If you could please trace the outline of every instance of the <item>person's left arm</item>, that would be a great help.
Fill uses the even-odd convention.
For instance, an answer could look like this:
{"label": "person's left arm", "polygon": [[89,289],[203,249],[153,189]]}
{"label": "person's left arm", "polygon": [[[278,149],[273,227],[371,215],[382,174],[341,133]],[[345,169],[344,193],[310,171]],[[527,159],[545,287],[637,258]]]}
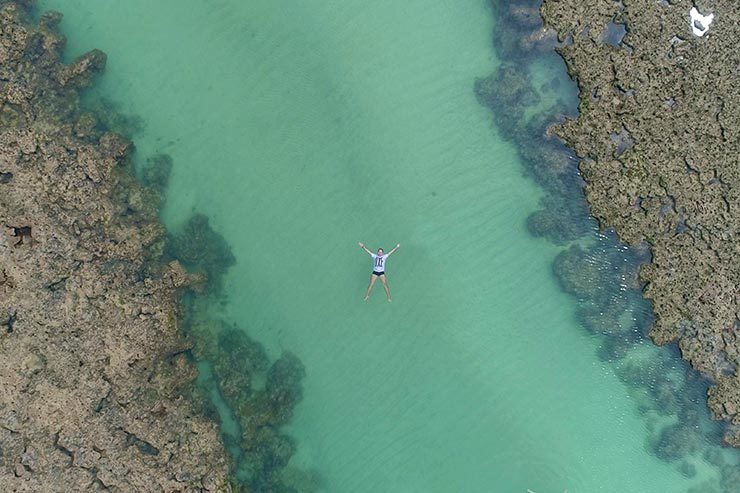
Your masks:
{"label": "person's left arm", "polygon": [[390,252],[389,250],[388,257],[400,248],[400,244],[397,244]]}

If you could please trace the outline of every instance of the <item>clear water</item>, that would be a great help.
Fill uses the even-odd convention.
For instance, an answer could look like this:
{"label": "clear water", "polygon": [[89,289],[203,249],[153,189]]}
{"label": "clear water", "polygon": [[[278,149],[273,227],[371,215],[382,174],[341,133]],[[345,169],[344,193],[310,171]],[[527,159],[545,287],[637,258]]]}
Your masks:
{"label": "clear water", "polygon": [[[304,397],[288,430],[300,444],[290,466],[315,472],[326,492],[681,492],[719,477],[717,469],[701,458],[706,446],[693,454],[694,477],[682,474],[676,464],[661,461],[650,451],[650,438],[661,421],[639,410],[645,395],[620,381],[615,366],[598,357],[599,339],[587,334],[574,318],[576,302],[560,290],[550,266],[562,248],[530,236],[524,223],[543,192],[523,174],[516,148],[496,134],[489,111],[476,102],[473,79],[490,73],[499,62],[492,48],[493,16],[485,0],[301,0],[127,0],[42,0],[41,7],[63,11],[70,56],[98,46],[109,55],[108,69],[97,88],[123,111],[139,116],[145,124],[135,137],[139,159],[164,151],[175,160],[163,220],[174,229],[195,211],[206,213],[238,258],[226,279],[227,302],[213,309],[246,329],[275,355],[287,348],[299,356],[307,368]],[[361,301],[371,270],[370,260],[356,245],[363,240],[372,248],[402,245],[386,267],[394,301],[388,305],[379,284],[368,303]],[[653,359],[666,352],[645,343],[629,357]],[[554,66],[542,61],[533,78],[548,81]],[[559,90],[572,96],[572,86],[563,81]]]}

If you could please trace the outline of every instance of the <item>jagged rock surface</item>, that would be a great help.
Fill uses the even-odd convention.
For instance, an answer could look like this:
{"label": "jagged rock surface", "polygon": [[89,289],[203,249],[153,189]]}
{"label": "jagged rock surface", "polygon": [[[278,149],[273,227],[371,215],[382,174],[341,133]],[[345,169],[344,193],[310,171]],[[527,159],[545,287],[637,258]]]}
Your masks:
{"label": "jagged rock surface", "polygon": [[196,414],[189,400],[183,397],[197,372],[186,358],[178,327],[178,291],[192,280],[179,263],[160,264],[165,232],[157,217],[158,192],[138,185],[127,168],[130,142],[100,128],[93,117],[80,110],[78,93],[105,64],[105,55],[95,50],[67,66],[59,62],[64,39],[54,30],[60,16],[46,13],[35,27],[27,22],[26,2],[0,2],[0,259],[0,491],[33,492],[108,491],[230,491],[227,481],[229,464],[215,424]]}
{"label": "jagged rock surface", "polygon": [[[736,45],[740,35],[740,4],[730,0],[686,1],[624,0],[620,2],[597,0],[545,0],[540,10],[546,22],[566,44],[559,50],[580,90],[580,116],[554,130],[582,157],[581,169],[591,210],[604,227],[613,227],[627,244],[649,243],[653,260],[641,270],[641,277],[646,283],[645,296],[652,301],[656,319],[650,335],[658,345],[678,341],[683,357],[715,382],[708,395],[714,417],[732,423],[724,439],[733,446],[740,446],[740,351],[737,338],[740,331],[740,236],[740,88],[740,53]],[[705,36],[693,35],[689,12],[696,5],[702,14],[716,14]],[[620,44],[605,43],[603,35],[609,21],[627,26]]]}

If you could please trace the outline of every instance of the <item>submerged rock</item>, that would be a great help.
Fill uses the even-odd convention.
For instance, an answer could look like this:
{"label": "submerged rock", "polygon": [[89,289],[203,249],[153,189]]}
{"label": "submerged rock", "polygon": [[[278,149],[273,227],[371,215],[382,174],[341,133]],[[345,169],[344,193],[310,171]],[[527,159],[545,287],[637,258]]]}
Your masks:
{"label": "submerged rock", "polygon": [[173,165],[173,161],[170,155],[164,154],[159,154],[148,159],[147,160],[142,173],[142,180],[143,184],[154,189],[162,195],[168,185]]}
{"label": "submerged rock", "polygon": [[265,390],[274,407],[276,416],[279,424],[286,423],[292,416],[292,410],[302,397],[302,387],[301,382],[305,375],[305,369],[302,363],[296,356],[289,352],[284,352],[281,356],[270,368],[267,375]]}
{"label": "submerged rock", "polygon": [[657,442],[654,446],[654,451],[657,457],[666,461],[671,461],[680,459],[697,451],[701,441],[701,437],[693,427],[680,423],[669,425],[664,427],[660,434]]}
{"label": "submerged rock", "polygon": [[218,291],[221,287],[221,280],[228,268],[235,264],[236,260],[232,253],[230,248],[223,236],[211,228],[208,217],[202,214],[194,214],[185,224],[181,230],[169,236],[168,247],[169,253],[180,261],[189,269],[203,273],[207,276],[209,285],[213,290]]}
{"label": "submerged rock", "polygon": [[540,0],[517,0],[511,1],[491,0],[490,4],[496,12],[498,21],[495,28],[496,35],[494,41],[497,53],[503,58],[511,60],[531,57],[553,49],[558,43],[557,32],[543,24],[539,11]]}
{"label": "submerged rock", "polygon": [[93,78],[104,70],[107,61],[107,57],[102,51],[95,49],[79,57],[70,65],[61,70],[59,74],[59,82],[61,86],[70,86],[78,88],[85,88],[91,86]]}
{"label": "submerged rock", "polygon": [[533,106],[539,102],[540,96],[531,84],[528,74],[517,66],[511,65],[502,65],[496,72],[488,77],[476,80],[475,91],[480,103],[492,109],[494,113],[513,122],[519,121],[522,117],[523,110],[528,106]]}
{"label": "submerged rock", "polygon": [[560,199],[553,195],[548,195],[542,201],[542,209],[531,214],[527,220],[527,228],[532,235],[538,237],[546,237],[556,244],[563,244],[577,239],[589,231],[589,223],[584,219],[587,217],[586,204],[579,201],[568,201]]}
{"label": "submerged rock", "polygon": [[232,436],[227,437],[229,443],[239,448],[239,454],[235,458],[235,468],[238,482],[244,485],[248,491],[290,491],[283,481],[283,472],[295,450],[295,444],[292,438],[281,432],[281,427],[290,421],[295,407],[302,397],[302,380],[305,375],[305,367],[293,353],[285,352],[271,365],[263,347],[248,336],[244,330],[221,321],[209,320],[191,320],[189,332],[195,356],[211,365],[214,384],[240,426],[240,440]]}

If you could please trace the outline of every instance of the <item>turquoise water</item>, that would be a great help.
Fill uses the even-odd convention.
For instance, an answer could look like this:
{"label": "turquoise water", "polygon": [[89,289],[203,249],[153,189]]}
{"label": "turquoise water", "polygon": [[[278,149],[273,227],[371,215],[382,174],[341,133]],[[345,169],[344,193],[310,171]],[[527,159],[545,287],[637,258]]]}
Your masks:
{"label": "turquoise water", "polygon": [[[433,1],[285,0],[198,0],[124,1],[43,0],[41,6],[64,11],[69,56],[97,47],[109,54],[108,70],[96,89],[124,112],[139,116],[143,124],[134,136],[139,160],[164,151],[175,161],[162,219],[174,230],[195,211],[204,213],[229,244],[237,261],[225,278],[226,299],[211,311],[249,331],[275,357],[285,348],[296,354],[306,367],[303,398],[287,431],[299,444],[289,467],[309,472],[327,492],[679,492],[718,478],[718,469],[705,460],[706,444],[689,453],[693,474],[657,458],[650,445],[657,428],[676,419],[644,410],[646,395],[617,376],[627,363],[661,359],[669,353],[642,340],[619,365],[599,356],[601,340],[583,330],[576,319],[576,301],[560,290],[551,263],[564,248],[530,236],[525,219],[537,209],[543,191],[523,173],[517,149],[493,128],[490,111],[476,102],[473,80],[494,70],[500,61],[493,49],[494,15],[484,0]],[[360,240],[372,248],[402,245],[386,267],[394,302],[387,304],[379,284],[368,303],[362,301],[371,268],[370,258],[356,246]],[[561,96],[573,99],[561,66],[545,61],[533,65],[538,87],[559,70]],[[682,366],[673,358],[678,378],[683,378]],[[705,413],[699,399],[695,412]],[[601,241],[594,231],[588,241]]]}

